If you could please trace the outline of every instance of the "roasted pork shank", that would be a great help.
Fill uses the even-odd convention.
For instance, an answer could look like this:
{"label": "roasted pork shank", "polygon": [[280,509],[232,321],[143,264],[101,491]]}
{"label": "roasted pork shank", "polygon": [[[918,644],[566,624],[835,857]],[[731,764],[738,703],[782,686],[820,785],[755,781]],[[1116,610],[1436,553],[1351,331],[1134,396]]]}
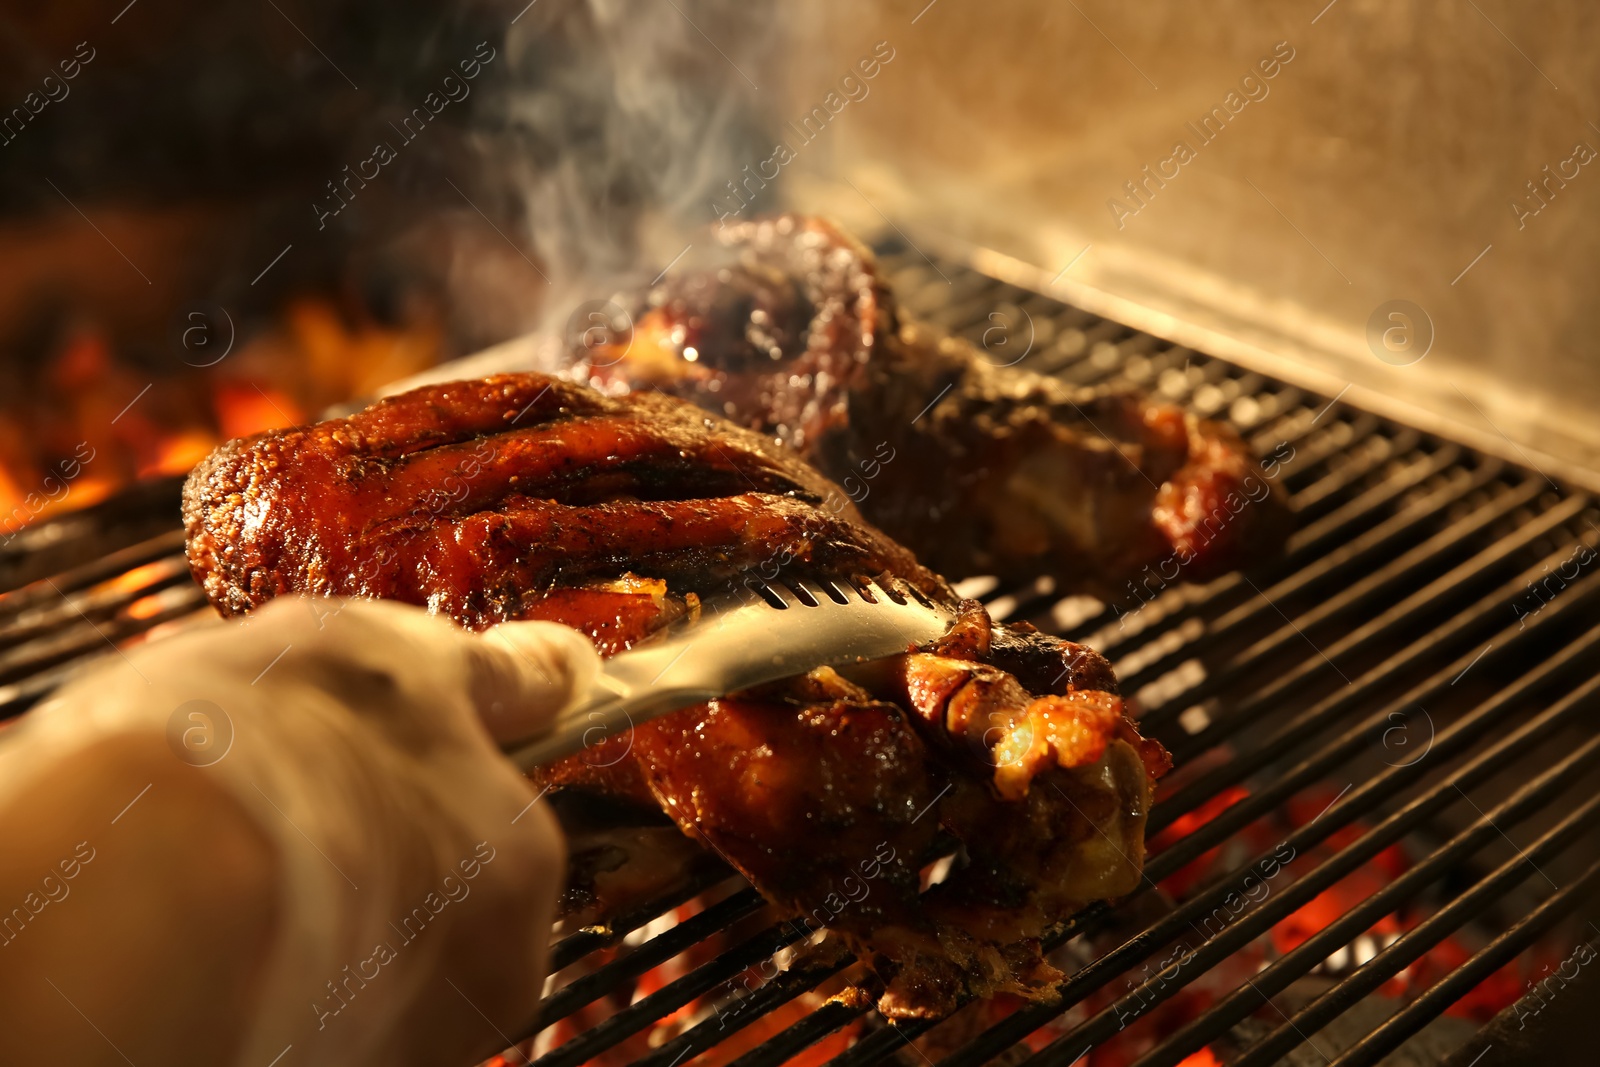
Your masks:
{"label": "roasted pork shank", "polygon": [[1281,493],[1233,431],[1132,391],[1079,389],[1011,363],[1025,346],[1020,335],[992,352],[909,320],[900,311],[870,252],[828,222],[798,215],[719,228],[732,262],[671,275],[645,291],[620,296],[609,316],[579,322],[570,341],[571,374],[611,392],[658,390],[682,397],[790,446],[847,490],[867,519],[910,548],[922,562],[951,579],[989,573],[1012,582],[1053,575],[1062,591],[1126,598],[1127,584],[1147,570],[1159,580],[1206,580],[1276,551],[1288,530],[1288,512]]}
{"label": "roasted pork shank", "polygon": [[[874,680],[851,682],[830,669],[690,708],[604,741],[537,774],[573,810],[588,796],[662,813],[741,872],[784,914],[803,925],[830,928],[884,980],[881,1008],[895,1017],[941,1014],[964,997],[1004,992],[1039,996],[1056,975],[1039,956],[1039,935],[1081,905],[1131,891],[1141,874],[1144,818],[1166,755],[1126,718],[1109,666],[1098,654],[1019,625],[996,627],[976,602],[958,603],[946,583],[864,520],[840,492],[785,447],[662,394],[609,397],[573,381],[522,374],[435,386],[389,398],[352,417],[229,443],[191,474],[184,500],[190,564],[214,604],[231,616],[288,593],[391,598],[427,606],[473,629],[510,619],[550,619],[578,627],[611,655],[745,581],[895,579],[959,610],[945,638],[890,661]],[[954,840],[962,859],[949,879],[923,893],[919,871]],[[586,893],[606,892],[589,869]]]}

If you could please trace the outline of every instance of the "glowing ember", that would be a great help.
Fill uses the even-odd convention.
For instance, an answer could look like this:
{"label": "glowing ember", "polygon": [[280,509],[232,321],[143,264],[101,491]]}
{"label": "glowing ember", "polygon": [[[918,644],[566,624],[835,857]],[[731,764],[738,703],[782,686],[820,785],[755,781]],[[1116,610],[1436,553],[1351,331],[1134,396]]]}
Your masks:
{"label": "glowing ember", "polygon": [[281,392],[265,390],[253,383],[248,384],[222,382],[213,391],[215,409],[223,439],[231,439],[251,435],[262,431],[296,424],[305,420],[296,402]]}
{"label": "glowing ember", "polygon": [[440,358],[440,331],[429,321],[395,329],[366,322],[350,323],[331,302],[318,299],[292,301],[275,327],[239,341],[207,363],[169,360],[151,368],[115,353],[103,334],[90,325],[71,332],[20,396],[10,398],[0,423],[0,544],[29,524],[103,500],[134,480],[184,474],[221,441],[300,423],[330,404],[373,393],[380,386],[433,365]]}
{"label": "glowing ember", "polygon": [[156,454],[154,461],[140,466],[136,473],[139,478],[184,474],[203,458],[218,443],[212,434],[195,430],[184,430],[159,440],[154,449]]}
{"label": "glowing ember", "polygon": [[174,570],[171,560],[159,560],[122,573],[96,587],[96,591],[103,591],[113,593],[126,593],[141,590],[172,574]]}
{"label": "glowing ember", "polygon": [[151,618],[161,613],[165,606],[164,598],[159,594],[141,598],[135,601],[126,608],[125,612],[128,617],[139,620]]}

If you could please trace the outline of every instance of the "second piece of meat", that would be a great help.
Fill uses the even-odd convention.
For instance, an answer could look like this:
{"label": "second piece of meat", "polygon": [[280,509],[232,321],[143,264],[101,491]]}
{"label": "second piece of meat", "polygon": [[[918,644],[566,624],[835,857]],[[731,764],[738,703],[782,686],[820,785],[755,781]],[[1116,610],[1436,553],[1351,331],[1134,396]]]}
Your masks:
{"label": "second piece of meat", "polygon": [[1233,431],[1131,390],[1084,390],[1010,363],[1021,338],[1004,350],[1004,360],[902,315],[870,252],[827,221],[790,215],[718,229],[732,262],[671,274],[645,291],[623,295],[618,321],[571,337],[571,374],[611,391],[660,389],[788,444],[844,488],[865,516],[947,578],[988,574],[1019,583],[1051,574],[1062,591],[1125,598],[1130,579],[1204,581],[1271,555],[1281,547],[1290,523],[1284,496]]}

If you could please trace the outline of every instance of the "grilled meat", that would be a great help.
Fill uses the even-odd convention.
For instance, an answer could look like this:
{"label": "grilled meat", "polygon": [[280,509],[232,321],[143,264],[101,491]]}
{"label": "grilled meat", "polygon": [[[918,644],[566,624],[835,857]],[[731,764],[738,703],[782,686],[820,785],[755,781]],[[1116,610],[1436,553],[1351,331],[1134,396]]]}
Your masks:
{"label": "grilled meat", "polygon": [[[995,627],[975,601],[957,605],[949,586],[864,520],[846,498],[789,450],[664,395],[609,397],[573,382],[523,374],[430,387],[385,400],[350,418],[229,443],[196,468],[184,492],[190,562],[210,598],[226,614],[240,613],[284,593],[388,597],[427,606],[475,629],[508,619],[546,618],[579,627],[610,655],[747,578],[849,580],[861,574],[902,581],[959,610],[959,621],[942,640],[888,662],[878,676],[849,682],[829,669],[678,712],[602,742],[536,775],[575,809],[589,796],[659,810],[746,875],[788,917],[837,932],[884,979],[883,1010],[897,1016],[940,1014],[966,995],[1038,994],[1054,976],[1037,951],[1043,929],[1082,904],[1130,891],[1140,875],[1145,812],[1166,755],[1125,717],[1108,664],[1097,654],[1021,626]],[[603,842],[586,855],[579,906],[593,906],[629,882],[607,868]],[[965,860],[943,884],[921,893],[920,869],[953,837]]]}
{"label": "grilled meat", "polygon": [[572,374],[611,392],[656,389],[678,395],[793,447],[847,490],[865,516],[946,577],[988,574],[1019,581],[1053,574],[1060,589],[1111,596],[1147,567],[1204,581],[1278,549],[1288,529],[1288,511],[1280,495],[1234,432],[1133,392],[1080,389],[996,359],[968,343],[904,319],[868,251],[827,222],[796,215],[720,228],[721,240],[737,255],[734,263],[674,275],[645,291],[620,298],[624,313],[611,329],[589,329],[571,340]]}
{"label": "grilled meat", "polygon": [[423,604],[473,627],[560,610],[593,620],[585,628],[595,640],[625,646],[639,610],[654,611],[663,581],[682,591],[717,589],[782,557],[795,575],[893,572],[930,594],[945,587],[902,548],[842,510],[818,506],[838,491],[787,451],[762,448],[753,436],[666,397],[643,395],[622,403],[578,385],[526,374],[430,387],[388,399],[353,417],[224,444],[195,471],[185,496],[190,559],[209,596],[226,613],[235,614],[284,592],[385,597]]}

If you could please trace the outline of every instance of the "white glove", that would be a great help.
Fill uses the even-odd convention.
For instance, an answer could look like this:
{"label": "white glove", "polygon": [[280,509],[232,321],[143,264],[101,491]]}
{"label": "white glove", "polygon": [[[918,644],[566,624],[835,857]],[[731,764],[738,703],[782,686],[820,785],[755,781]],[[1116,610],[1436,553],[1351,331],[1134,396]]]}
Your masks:
{"label": "white glove", "polygon": [[[281,1066],[434,1063],[503,1048],[522,1035],[535,1010],[564,859],[560,834],[527,780],[499,753],[497,744],[535,735],[593,678],[600,661],[584,635],[550,623],[511,623],[474,636],[416,608],[391,603],[282,598],[246,620],[151,643],[72,683],[0,739],[0,806],[27,803],[29,783],[108,736],[165,734],[173,759],[198,767],[240,805],[276,851],[277,911],[267,957],[233,1062],[263,1067],[282,1055]],[[205,870],[119,872],[167,881],[206,877]],[[129,976],[128,996],[160,997]]]}

